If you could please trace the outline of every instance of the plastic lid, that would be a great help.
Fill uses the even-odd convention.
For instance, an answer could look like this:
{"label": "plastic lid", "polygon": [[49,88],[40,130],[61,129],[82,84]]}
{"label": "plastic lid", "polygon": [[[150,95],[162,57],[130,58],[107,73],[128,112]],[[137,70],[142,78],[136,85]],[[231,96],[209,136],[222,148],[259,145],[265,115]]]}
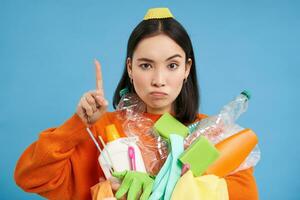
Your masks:
{"label": "plastic lid", "polygon": [[109,124],[111,125],[106,126],[105,130],[107,139],[108,143],[109,142],[113,141],[119,138],[120,138],[120,136],[117,130],[115,125],[113,124]]}
{"label": "plastic lid", "polygon": [[240,93],[244,95],[248,98],[246,99],[250,100],[251,99],[251,95],[249,91],[245,90],[242,92]]}
{"label": "plastic lid", "polygon": [[120,97],[121,97],[129,92],[129,89],[126,87],[122,89],[122,91],[121,89],[119,93]]}

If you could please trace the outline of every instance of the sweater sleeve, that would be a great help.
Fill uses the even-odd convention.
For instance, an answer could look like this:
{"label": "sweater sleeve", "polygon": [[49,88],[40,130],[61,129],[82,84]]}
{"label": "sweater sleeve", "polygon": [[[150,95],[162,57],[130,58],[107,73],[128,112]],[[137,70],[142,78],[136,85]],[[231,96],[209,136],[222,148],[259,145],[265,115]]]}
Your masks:
{"label": "sweater sleeve", "polygon": [[231,200],[258,200],[258,193],[256,183],[253,174],[254,168],[250,168],[245,170],[239,171],[231,175],[228,175],[225,179],[227,183],[228,188],[229,198]]}
{"label": "sweater sleeve", "polygon": [[[37,193],[49,199],[79,199],[85,195],[84,192],[89,191],[88,187],[80,189],[80,185],[84,187],[93,184],[88,182],[97,181],[98,178],[95,174],[94,178],[86,179],[83,177],[92,177],[91,171],[96,170],[90,166],[97,166],[95,157],[97,156],[97,151],[94,145],[89,143],[92,143],[86,130],[86,127],[77,114],[75,114],[60,127],[54,128],[50,128],[42,132],[39,136],[38,140],[29,146],[20,157],[17,163],[14,176],[17,185],[27,192]],[[93,125],[90,129],[95,133]],[[89,155],[85,155],[88,151]]]}

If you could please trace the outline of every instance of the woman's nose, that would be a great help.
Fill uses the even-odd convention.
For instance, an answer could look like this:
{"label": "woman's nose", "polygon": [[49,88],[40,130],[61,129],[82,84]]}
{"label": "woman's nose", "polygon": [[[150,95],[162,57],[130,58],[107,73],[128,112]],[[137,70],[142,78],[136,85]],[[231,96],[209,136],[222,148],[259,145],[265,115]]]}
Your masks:
{"label": "woman's nose", "polygon": [[165,79],[162,71],[158,69],[157,70],[156,68],[155,73],[153,73],[153,75],[151,85],[153,86],[160,87],[165,86]]}

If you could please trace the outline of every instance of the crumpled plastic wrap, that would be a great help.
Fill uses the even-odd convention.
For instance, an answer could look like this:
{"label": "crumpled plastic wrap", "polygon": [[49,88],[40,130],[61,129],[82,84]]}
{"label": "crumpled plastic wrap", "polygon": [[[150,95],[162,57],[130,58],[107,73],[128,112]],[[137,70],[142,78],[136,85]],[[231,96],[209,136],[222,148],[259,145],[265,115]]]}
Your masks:
{"label": "crumpled plastic wrap", "polygon": [[168,148],[168,143],[157,133],[153,127],[154,125],[154,121],[142,114],[146,111],[146,107],[142,100],[134,93],[125,93],[122,97],[117,107],[118,116],[123,122],[123,129],[125,133],[128,137],[137,136],[138,140],[137,144],[141,151],[146,169],[148,174],[153,175],[157,175],[157,174],[164,163],[169,153]]}

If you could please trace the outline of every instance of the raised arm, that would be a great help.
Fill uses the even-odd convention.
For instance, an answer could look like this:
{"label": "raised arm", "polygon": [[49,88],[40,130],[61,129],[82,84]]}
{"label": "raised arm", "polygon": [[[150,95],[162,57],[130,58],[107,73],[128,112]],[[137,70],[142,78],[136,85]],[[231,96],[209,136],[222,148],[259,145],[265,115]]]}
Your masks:
{"label": "raised arm", "polygon": [[95,123],[97,120],[97,126],[105,126],[108,120],[105,114],[108,102],[105,100],[102,85],[102,78],[99,61],[95,61],[96,71],[97,89],[87,93],[82,96],[77,107],[77,112],[69,119],[59,127],[55,128],[50,128],[40,133],[38,140],[29,146],[20,157],[16,166],[14,177],[17,184],[23,189],[28,192],[37,193],[49,199],[85,199],[89,194],[89,187],[98,182],[99,174],[97,158],[98,153],[87,132],[86,127],[88,126],[96,137],[96,130]]}

